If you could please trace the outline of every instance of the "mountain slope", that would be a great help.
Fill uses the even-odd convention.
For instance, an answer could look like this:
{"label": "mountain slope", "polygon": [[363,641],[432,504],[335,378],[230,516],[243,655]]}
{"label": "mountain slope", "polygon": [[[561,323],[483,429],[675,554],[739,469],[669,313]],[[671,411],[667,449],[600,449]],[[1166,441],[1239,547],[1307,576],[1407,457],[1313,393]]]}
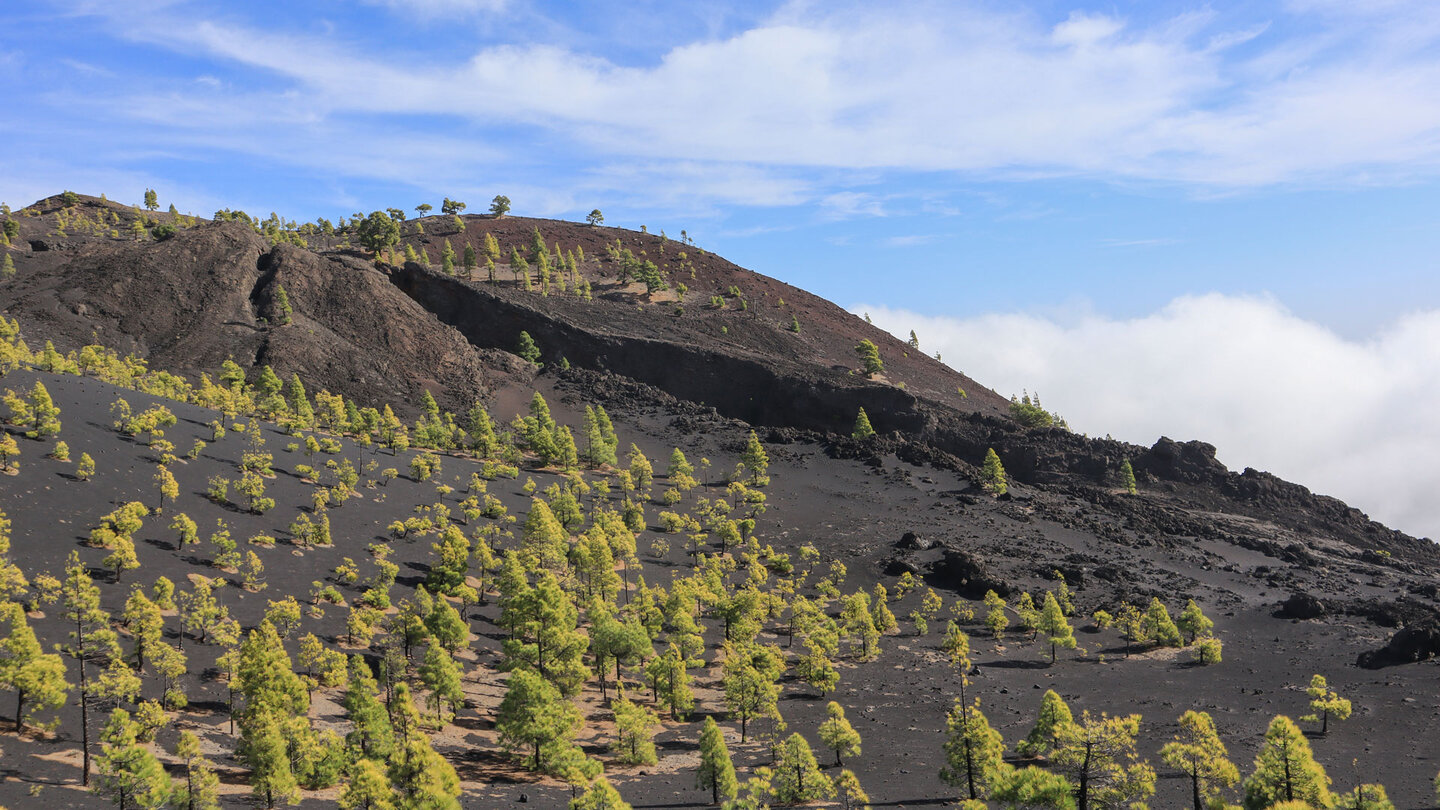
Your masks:
{"label": "mountain slope", "polygon": [[[1016,424],[1004,398],[821,299],[660,236],[546,220],[466,217],[462,232],[446,217],[406,223],[403,244],[435,261],[447,240],[458,254],[494,235],[503,255],[526,251],[536,228],[558,253],[585,250],[577,270],[594,298],[526,290],[501,263],[496,281],[459,279],[417,261],[376,262],[335,235],[307,234],[308,247],[270,240],[248,225],[154,215],[155,224],[183,226],[165,239],[131,235],[147,215],[91,197],[69,205],[57,195],[18,215],[14,279],[0,283],[0,310],[19,321],[26,339],[72,350],[97,340],[172,371],[211,374],[230,356],[255,377],[261,365],[370,405],[388,402],[412,417],[425,391],[458,413],[480,398],[499,423],[525,411],[534,390],[546,396],[556,419],[579,434],[586,405],[605,404],[621,436],[662,466],[672,447],[714,462],[699,493],[674,508],[699,511],[698,499],[728,497],[719,475],[734,466],[753,427],[769,451],[773,481],[755,518],[758,541],[797,560],[807,544],[848,567],[846,592],[916,573],[962,610],[990,590],[1009,596],[1054,589],[1058,570],[1074,590],[1079,615],[1159,598],[1177,611],[1188,597],[1205,605],[1226,645],[1224,666],[1196,668],[1165,648],[1130,657],[1113,629],[1081,628],[1083,655],[1049,668],[1021,636],[994,643],[969,619],[987,714],[1010,742],[1027,732],[1041,688],[1056,688],[1080,711],[1145,711],[1151,762],[1183,707],[1210,706],[1243,764],[1272,714],[1304,712],[1303,684],[1320,671],[1361,706],[1354,721],[1330,733],[1321,752],[1332,768],[1358,757],[1409,807],[1425,802],[1433,765],[1376,741],[1423,736],[1440,710],[1403,701],[1428,686],[1429,666],[1391,668],[1380,678],[1352,666],[1400,625],[1422,626],[1436,615],[1436,546],[1379,525],[1343,504],[1257,471],[1230,472],[1204,442],[1160,440],[1149,448]],[[387,541],[387,522],[459,500],[477,460],[444,455],[445,493],[403,475],[415,453],[365,452],[342,438],[339,456],[376,462],[358,499],[334,511],[339,548],[327,552],[284,545],[285,526],[311,503],[300,451],[278,452],[290,439],[267,427],[279,474],[271,487],[280,506],[267,517],[205,501],[207,479],[240,464],[241,440],[219,441],[181,470],[183,510],[232,523],[237,534],[283,537],[265,556],[276,596],[332,579],[336,559]],[[87,532],[55,532],[56,520],[87,528],[116,502],[153,496],[150,450],[107,429],[110,400],[152,401],[87,379],[16,371],[4,385],[24,389],[40,378],[57,393],[68,441],[101,459],[105,475],[88,488],[35,442],[23,441],[21,476],[0,497],[16,524],[15,549],[36,567],[51,569]],[[942,615],[924,633],[887,636],[879,662],[844,662],[839,699],[865,721],[866,757],[855,766],[876,801],[919,803],[955,795],[938,780],[940,732],[957,685],[940,651]],[[502,779],[524,779],[498,754],[491,728],[501,630],[493,610],[478,615],[464,732],[446,754],[469,769],[468,796],[480,802],[513,801]],[[161,521],[147,529],[142,555],[147,577],[162,570],[176,582],[208,567],[208,554],[171,549]],[[643,567],[648,582],[667,582],[690,571],[683,538],[652,520],[640,533],[640,548],[666,543]],[[654,293],[618,277],[625,260],[605,251],[613,241],[667,270],[671,289]],[[811,737],[826,702],[795,678],[785,682],[785,719]],[[623,792],[660,806],[699,800],[651,775],[618,769]],[[407,588],[419,584],[435,561],[428,540],[391,541]],[[719,713],[718,617],[706,615],[710,667],[698,674],[706,709]],[[977,466],[993,447],[1012,476],[1011,492],[997,499],[980,491]],[[182,420],[169,437],[182,451],[216,415],[175,405]],[[864,338],[877,343],[887,368],[873,380],[860,373],[854,345]],[[679,770],[694,727],[666,721],[671,767]],[[519,481],[495,481],[490,490],[518,515],[530,501]],[[522,329],[536,339],[544,369],[511,355]],[[256,621],[263,599],[235,592],[230,605],[243,622]],[[847,435],[860,406],[882,434],[862,441]],[[519,479],[534,478],[540,489],[564,478],[529,459]],[[1141,486],[1136,496],[1120,490],[1117,470],[1131,459]],[[525,788],[559,807],[566,789],[544,780]],[[212,715],[224,692],[213,679],[196,678]],[[1165,779],[1156,806],[1179,806],[1184,787]],[[311,626],[338,644],[338,611]],[[921,606],[919,591],[893,605],[901,618]],[[765,761],[753,741],[741,757],[748,767]],[[105,598],[118,611],[125,590],[116,582]],[[278,300],[282,286],[294,311],[287,325]],[[642,498],[650,517],[669,506]],[[377,467],[403,472],[387,486]],[[606,755],[597,733],[586,752]]]}

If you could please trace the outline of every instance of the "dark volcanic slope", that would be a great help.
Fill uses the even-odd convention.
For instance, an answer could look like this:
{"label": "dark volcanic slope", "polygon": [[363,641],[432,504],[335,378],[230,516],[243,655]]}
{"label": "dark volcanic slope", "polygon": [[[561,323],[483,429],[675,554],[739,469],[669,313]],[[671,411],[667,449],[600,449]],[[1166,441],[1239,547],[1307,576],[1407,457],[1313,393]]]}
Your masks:
{"label": "dark volcanic slope", "polygon": [[[763,542],[792,553],[807,541],[851,567],[847,590],[914,571],[952,598],[1048,589],[1058,568],[1077,590],[1080,612],[1158,596],[1176,609],[1193,596],[1210,612],[1227,647],[1222,667],[1194,667],[1162,651],[1125,660],[1115,633],[1080,633],[1084,656],[1045,668],[1037,646],[975,642],[986,711],[1011,743],[1028,729],[1042,687],[1057,688],[1078,709],[1145,712],[1147,753],[1153,761],[1180,711],[1196,706],[1216,713],[1243,771],[1271,714],[1304,714],[1303,684],[1317,671],[1357,701],[1357,717],[1315,745],[1338,785],[1381,779],[1405,808],[1427,806],[1434,754],[1397,743],[1429,734],[1436,717],[1433,663],[1368,672],[1354,664],[1400,626],[1425,627],[1436,616],[1438,547],[1381,526],[1347,505],[1254,470],[1229,472],[1206,443],[1161,440],[1150,449],[1053,430],[1025,430],[1008,417],[1004,398],[820,299],[691,247],[652,235],[545,220],[468,217],[462,233],[446,217],[406,223],[405,243],[436,261],[447,239],[457,254],[493,234],[506,256],[539,228],[548,243],[585,251],[580,273],[593,285],[595,301],[524,291],[501,262],[497,283],[456,278],[418,263],[377,266],[342,237],[312,236],[308,248],[272,243],[245,225],[154,217],[185,227],[163,242],[135,238],[137,211],[90,197],[68,210],[57,196],[17,214],[16,278],[0,284],[0,306],[31,341],[51,339],[64,351],[97,341],[148,358],[155,367],[194,374],[214,371],[224,359],[301,375],[312,392],[323,388],[410,414],[425,389],[454,411],[483,398],[502,422],[523,408],[533,388],[550,396],[557,418],[575,428],[586,403],[603,402],[623,435],[660,461],[676,446],[727,471],[753,425],[772,451],[775,481],[757,531]],[[888,638],[880,661],[844,667],[839,695],[866,738],[866,755],[854,765],[876,801],[912,805],[955,796],[938,781],[940,729],[955,686],[937,651],[941,621],[927,635]],[[52,528],[92,522],[114,502],[153,491],[144,448],[114,439],[104,410],[115,393],[92,380],[48,379],[63,402],[66,441],[104,455],[111,473],[86,489],[26,442],[21,479],[0,478],[0,502],[16,519],[16,544],[34,567],[52,567],[76,541]],[[433,488],[401,480],[341,509],[336,521],[348,544],[314,563],[285,548],[266,550],[276,589],[303,592],[344,554],[359,555],[388,519],[434,500]],[[500,776],[489,721],[498,683],[478,675],[467,686],[471,707],[450,756],[485,786],[468,789],[479,807],[515,798]],[[699,801],[689,784],[694,727],[668,724],[660,773],[615,772],[629,799],[655,807]],[[604,245],[617,239],[689,287],[684,299],[620,283]],[[227,515],[247,535],[263,531],[279,535],[309,490],[284,472],[273,485],[285,519]],[[158,523],[148,528],[141,557],[178,581],[202,562],[169,548]],[[1011,495],[995,500],[975,490],[976,468],[988,447],[997,450],[1016,484]],[[783,711],[791,726],[812,736],[825,704],[790,682]],[[213,471],[234,467],[235,443],[210,449],[180,476],[193,499]],[[853,345],[864,337],[880,345],[887,373],[872,381],[858,374]],[[487,613],[476,619],[476,661],[492,661],[500,633]],[[547,365],[543,372],[509,354],[521,329],[536,337]],[[686,573],[677,537],[669,554],[647,563],[647,579]],[[508,772],[546,806],[563,806],[564,788]],[[412,586],[428,566],[428,542],[399,553]],[[884,435],[862,442],[844,436],[862,405]],[[190,409],[174,434],[182,449],[212,416]],[[1116,471],[1128,457],[1141,483],[1139,496],[1121,493]],[[1154,807],[1179,806],[1185,786],[1166,778]],[[516,484],[496,483],[494,490],[517,512],[527,503]],[[721,712],[710,671],[702,679],[701,710]],[[295,309],[293,323],[279,326],[276,294],[283,285]],[[248,623],[260,600],[236,593],[232,606]],[[468,461],[446,458],[446,480],[468,473]],[[764,762],[762,750],[737,749],[747,764]],[[215,703],[217,686],[210,677],[196,686]],[[914,594],[893,608],[903,618],[919,600]],[[921,536],[904,550],[894,544],[908,531]],[[315,626],[334,637],[334,615]],[[199,503],[211,525],[219,508]],[[1296,618],[1276,614],[1291,599]]]}
{"label": "dark volcanic slope", "polygon": [[[734,265],[701,249],[656,235],[550,220],[467,216],[462,231],[446,216],[404,223],[402,244],[436,260],[447,241],[460,257],[468,244],[482,257],[487,234],[501,246],[497,282],[464,280],[416,263],[378,266],[349,245],[349,236],[310,234],[310,249],[269,242],[246,225],[154,215],[156,222],[189,225],[167,241],[137,240],[131,230],[142,211],[87,196],[68,209],[57,194],[17,213],[16,278],[0,286],[0,311],[18,319],[27,333],[53,339],[63,351],[97,340],[123,351],[135,351],[160,368],[192,374],[214,371],[227,356],[249,369],[268,364],[284,377],[299,372],[311,390],[325,389],[412,415],[423,390],[457,413],[478,399],[507,402],[530,385],[535,369],[511,356],[521,329],[532,334],[552,367],[563,358],[578,368],[628,378],[752,424],[843,436],[863,406],[877,429],[918,459],[968,470],[995,447],[1012,477],[1031,483],[1079,487],[1096,498],[1116,485],[1120,462],[1129,457],[1143,482],[1189,512],[1235,512],[1300,533],[1334,537],[1359,551],[1382,550],[1419,565],[1440,565],[1440,549],[1382,526],[1341,503],[1256,471],[1233,474],[1217,461],[1211,445],[1160,440],[1152,449],[1083,437],[1061,430],[1024,430],[1006,416],[1008,402],[993,392],[820,298]],[[523,289],[505,265],[513,248],[525,253],[536,229],[559,252],[584,254],[578,270],[593,286],[592,302],[553,289],[549,298]],[[622,284],[606,245],[617,241],[639,259],[653,261],[667,272],[672,289],[648,296],[640,283]],[[858,374],[854,346],[863,338],[879,344],[887,369],[875,381]],[[295,311],[294,323],[277,326],[276,289],[285,286]],[[1128,511],[1123,499],[1107,498],[1106,511]],[[722,309],[708,307],[712,295],[726,298]],[[845,452],[869,455],[874,447],[862,446]],[[676,300],[680,283],[688,287],[683,303]]]}
{"label": "dark volcanic slope", "polygon": [[[1308,539],[1304,555],[1284,551],[1294,536],[1263,522],[1227,517],[1223,538],[1192,537],[1134,528],[1080,496],[1021,486],[1008,501],[977,496],[963,475],[886,456],[868,462],[831,459],[820,444],[771,444],[770,508],[756,527],[761,541],[793,556],[807,542],[850,567],[845,592],[883,582],[893,588],[897,562],[929,571],[948,602],[971,607],[978,617],[967,623],[978,670],[971,691],[1011,747],[1030,729],[1043,689],[1056,689],[1077,712],[1142,713],[1141,751],[1162,773],[1153,807],[1183,807],[1187,785],[1159,764],[1158,753],[1186,708],[1209,710],[1245,772],[1272,715],[1304,713],[1303,684],[1317,671],[1357,704],[1356,716],[1311,743],[1339,787],[1380,780],[1402,808],[1428,808],[1437,759],[1423,744],[1440,718],[1433,663],[1370,672],[1352,666],[1357,655],[1381,643],[1388,632],[1365,614],[1432,580],[1386,560],[1353,560],[1343,545]],[[4,380],[12,388],[43,380],[60,407],[70,451],[94,454],[99,470],[90,483],[73,479],[73,465],[40,457],[44,445],[22,439],[21,475],[0,479],[0,508],[14,520],[14,559],[28,571],[57,571],[73,548],[94,568],[107,609],[119,612],[132,584],[166,576],[184,590],[193,575],[235,577],[207,565],[215,550],[208,544],[178,549],[167,523],[177,510],[194,517],[206,537],[218,520],[265,562],[267,587],[260,594],[225,586],[218,598],[247,627],[258,621],[269,600],[308,594],[315,579],[336,586],[352,605],[361,588],[337,583],[332,569],[347,556],[372,574],[368,544],[387,540],[386,523],[437,501],[454,507],[476,462],[447,455],[440,480],[457,488],[448,495],[405,476],[384,485],[361,484],[361,496],[330,512],[335,547],[301,549],[288,542],[284,526],[309,507],[311,487],[293,474],[306,457],[283,449],[292,438],[268,427],[264,435],[278,475],[266,485],[278,506],[263,517],[216,505],[201,496],[210,475],[232,475],[247,442],[235,432],[176,469],[182,500],[147,521],[136,539],[142,568],[114,584],[98,564],[105,552],[83,544],[98,517],[128,499],[153,502],[153,453],[142,443],[120,438],[109,426],[109,402],[121,395],[137,409],[166,403],[181,419],[166,435],[181,448],[209,435],[213,413],[83,379],[17,371]],[[957,682],[942,653],[943,621],[918,636],[904,617],[920,603],[918,591],[892,604],[902,631],[882,638],[880,658],[864,664],[843,658],[838,691],[822,698],[798,680],[786,679],[781,709],[790,728],[813,740],[829,699],[841,702],[863,738],[863,755],[847,759],[878,806],[928,806],[955,799],[956,790],[938,780],[945,715],[957,693]],[[1050,570],[1067,570],[1081,615],[1129,599],[1194,597],[1204,604],[1226,646],[1223,665],[1191,666],[1188,652],[1160,650],[1126,658],[1120,636],[1076,620],[1082,652],[1062,652],[1059,664],[1048,666],[1048,647],[1012,634],[1001,644],[984,637],[975,595],[932,563],[957,550],[979,564],[997,587],[1037,591],[1055,586]],[[463,654],[466,707],[435,743],[465,778],[464,807],[508,806],[527,793],[529,807],[564,808],[570,791],[554,779],[538,779],[508,764],[496,741],[493,720],[505,676],[496,670],[505,633],[493,601],[471,613],[472,640]],[[724,713],[717,665],[694,669],[698,713],[687,723],[666,719],[658,735],[661,764],[638,768],[616,764],[606,746],[614,732],[594,682],[578,698],[588,721],[580,742],[636,807],[700,806],[707,794],[692,787],[698,722],[709,714],[722,723],[742,777],[769,760],[762,738],[740,744],[737,724]],[[10,770],[0,788],[0,800],[15,808],[40,800],[63,806],[111,806],[77,786],[78,710],[70,706],[55,737],[0,735]],[[187,638],[189,704],[158,737],[161,749],[172,750],[178,729],[198,732],[225,776],[226,807],[253,807],[227,726],[225,685],[213,667],[218,648]],[[659,459],[672,445],[724,467],[735,460],[746,426],[688,409],[650,406],[616,413],[620,436]],[[642,553],[646,581],[661,585],[691,572],[678,538],[653,525],[637,538],[641,550],[668,536],[671,550],[660,558]],[[401,571],[397,598],[422,581],[434,557],[430,538],[390,539]],[[309,631],[349,654],[363,649],[343,645],[346,607],[329,606],[322,616],[306,615],[288,646]],[[1326,615],[1302,622],[1274,617],[1275,604],[1299,587],[1326,596]],[[554,473],[527,469],[518,480],[498,479],[487,488],[518,516],[529,507],[521,484],[530,477],[542,488],[559,479]],[[318,726],[346,730],[337,690],[320,689],[311,712]],[[362,452],[344,442],[343,456],[406,469],[410,454]],[[53,609],[30,619],[43,639],[62,640],[65,630]],[[718,618],[706,618],[706,661],[715,662],[723,635]],[[561,416],[579,401],[563,386],[545,391]],[[333,807],[334,792],[307,792],[304,807]],[[258,533],[281,538],[272,549],[244,543]],[[1143,494],[1137,513],[1159,508],[1165,499]],[[157,679],[150,673],[142,696],[158,696]],[[907,531],[919,536],[905,551],[896,546]],[[712,485],[695,496],[720,497],[724,488]],[[167,641],[175,644],[174,616],[167,618]],[[784,645],[773,628],[761,640]],[[633,681],[634,694],[648,700],[643,683]]]}
{"label": "dark volcanic slope", "polygon": [[[21,321],[28,334],[41,334],[64,350],[95,342],[148,359],[156,367],[194,375],[213,372],[228,358],[249,369],[268,364],[285,376],[300,372],[311,385],[365,401],[417,402],[425,389],[450,393],[455,404],[484,396],[497,379],[530,375],[507,355],[478,351],[394,288],[372,264],[341,253],[323,256],[286,244],[271,247],[264,238],[240,223],[203,223],[160,243],[80,234],[59,238],[47,227],[54,213],[33,218],[21,217],[22,237],[41,250],[15,253],[18,274],[0,293],[4,310]],[[274,299],[278,285],[286,288],[295,311],[293,323],[281,327]],[[78,208],[92,217],[126,208],[94,201]]]}

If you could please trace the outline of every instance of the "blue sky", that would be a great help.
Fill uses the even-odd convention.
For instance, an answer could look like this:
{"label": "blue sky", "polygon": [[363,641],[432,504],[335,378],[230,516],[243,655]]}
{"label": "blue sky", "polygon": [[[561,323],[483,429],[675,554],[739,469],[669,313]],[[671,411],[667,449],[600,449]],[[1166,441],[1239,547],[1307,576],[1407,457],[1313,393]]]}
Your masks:
{"label": "blue sky", "polygon": [[[1282,453],[1266,455],[1203,407],[1190,415],[1159,370],[1131,381],[1098,343],[1080,381],[1038,361],[1041,333],[1151,341],[1162,359],[1191,342],[1178,301],[1225,302],[1211,317],[1243,323],[1254,303],[1318,342],[1281,357],[1268,334],[1239,334],[1215,356],[1263,355],[1268,363],[1244,384],[1284,377],[1273,369],[1317,368],[1315,387],[1275,390],[1270,399],[1322,398],[1331,349],[1375,358],[1440,305],[1440,4],[1402,0],[1281,0],[1269,2],[1013,2],[567,3],[518,0],[364,0],[360,2],[32,2],[10,9],[0,35],[0,79],[5,89],[0,199],[17,206],[63,188],[137,201],[148,186],[187,212],[233,207],[302,220],[457,198],[480,210],[495,193],[510,196],[517,214],[578,218],[598,206],[611,224],[688,232],[703,246],[860,311],[886,312],[877,322],[902,333],[923,321],[948,360],[1001,390],[1041,388],[1085,430],[1153,442],[1146,420],[1088,408],[1098,389],[1153,388],[1172,433],[1221,437],[1222,461],[1267,467],[1338,493],[1345,475],[1316,478],[1317,460]],[[1396,377],[1376,384],[1415,397],[1409,379],[1440,379],[1428,356],[1387,360]],[[997,315],[1027,318],[1028,332],[988,336],[972,330]],[[1418,517],[1418,490],[1390,518],[1440,530],[1440,515]],[[1401,402],[1381,397],[1349,427],[1384,422]],[[1245,398],[1240,377],[1210,386]],[[1163,336],[1142,327],[1170,323]]]}

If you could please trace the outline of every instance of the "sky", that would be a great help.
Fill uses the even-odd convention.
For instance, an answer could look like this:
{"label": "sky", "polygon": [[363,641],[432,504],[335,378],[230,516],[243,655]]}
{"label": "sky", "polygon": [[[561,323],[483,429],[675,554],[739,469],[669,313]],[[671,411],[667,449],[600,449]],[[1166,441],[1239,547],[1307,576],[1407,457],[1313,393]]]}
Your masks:
{"label": "sky", "polygon": [[1413,534],[1440,537],[1440,428],[1433,417],[1440,377],[1440,4],[1424,0],[1255,0],[1251,2],[725,2],[449,0],[186,1],[34,0],[8,9],[1,32],[0,199],[16,207],[66,188],[138,203],[147,187],[186,213],[235,208],[302,221],[459,198],[476,211],[504,193],[516,214],[577,219],[600,207],[608,224],[687,235],[740,264],[813,291],[904,336],[914,328],[925,348],[1003,394],[1036,391],[1077,430],[1150,444],[1160,435],[1213,442],[1232,470],[1254,465],[1342,499]]}

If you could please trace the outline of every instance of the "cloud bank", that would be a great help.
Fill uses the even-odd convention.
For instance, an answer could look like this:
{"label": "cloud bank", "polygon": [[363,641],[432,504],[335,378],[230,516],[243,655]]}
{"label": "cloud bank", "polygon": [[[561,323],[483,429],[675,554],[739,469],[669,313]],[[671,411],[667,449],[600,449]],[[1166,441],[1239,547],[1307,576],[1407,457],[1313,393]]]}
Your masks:
{"label": "cloud bank", "polygon": [[1038,391],[1047,408],[1061,412],[1074,430],[1148,445],[1161,435],[1215,443],[1220,460],[1236,471],[1251,466],[1306,485],[1317,493],[1336,496],[1386,524],[1417,535],[1440,539],[1440,424],[1433,407],[1440,399],[1440,310],[1403,316],[1366,340],[1349,340],[1293,314],[1273,299],[1213,294],[1178,298],[1156,313],[1126,321],[1088,315],[1069,322],[1030,314],[989,315],[965,319],[929,317],[883,307],[857,306],[851,311],[868,312],[878,326],[904,338],[914,328],[926,352],[940,351],[946,362],[1004,394]]}

